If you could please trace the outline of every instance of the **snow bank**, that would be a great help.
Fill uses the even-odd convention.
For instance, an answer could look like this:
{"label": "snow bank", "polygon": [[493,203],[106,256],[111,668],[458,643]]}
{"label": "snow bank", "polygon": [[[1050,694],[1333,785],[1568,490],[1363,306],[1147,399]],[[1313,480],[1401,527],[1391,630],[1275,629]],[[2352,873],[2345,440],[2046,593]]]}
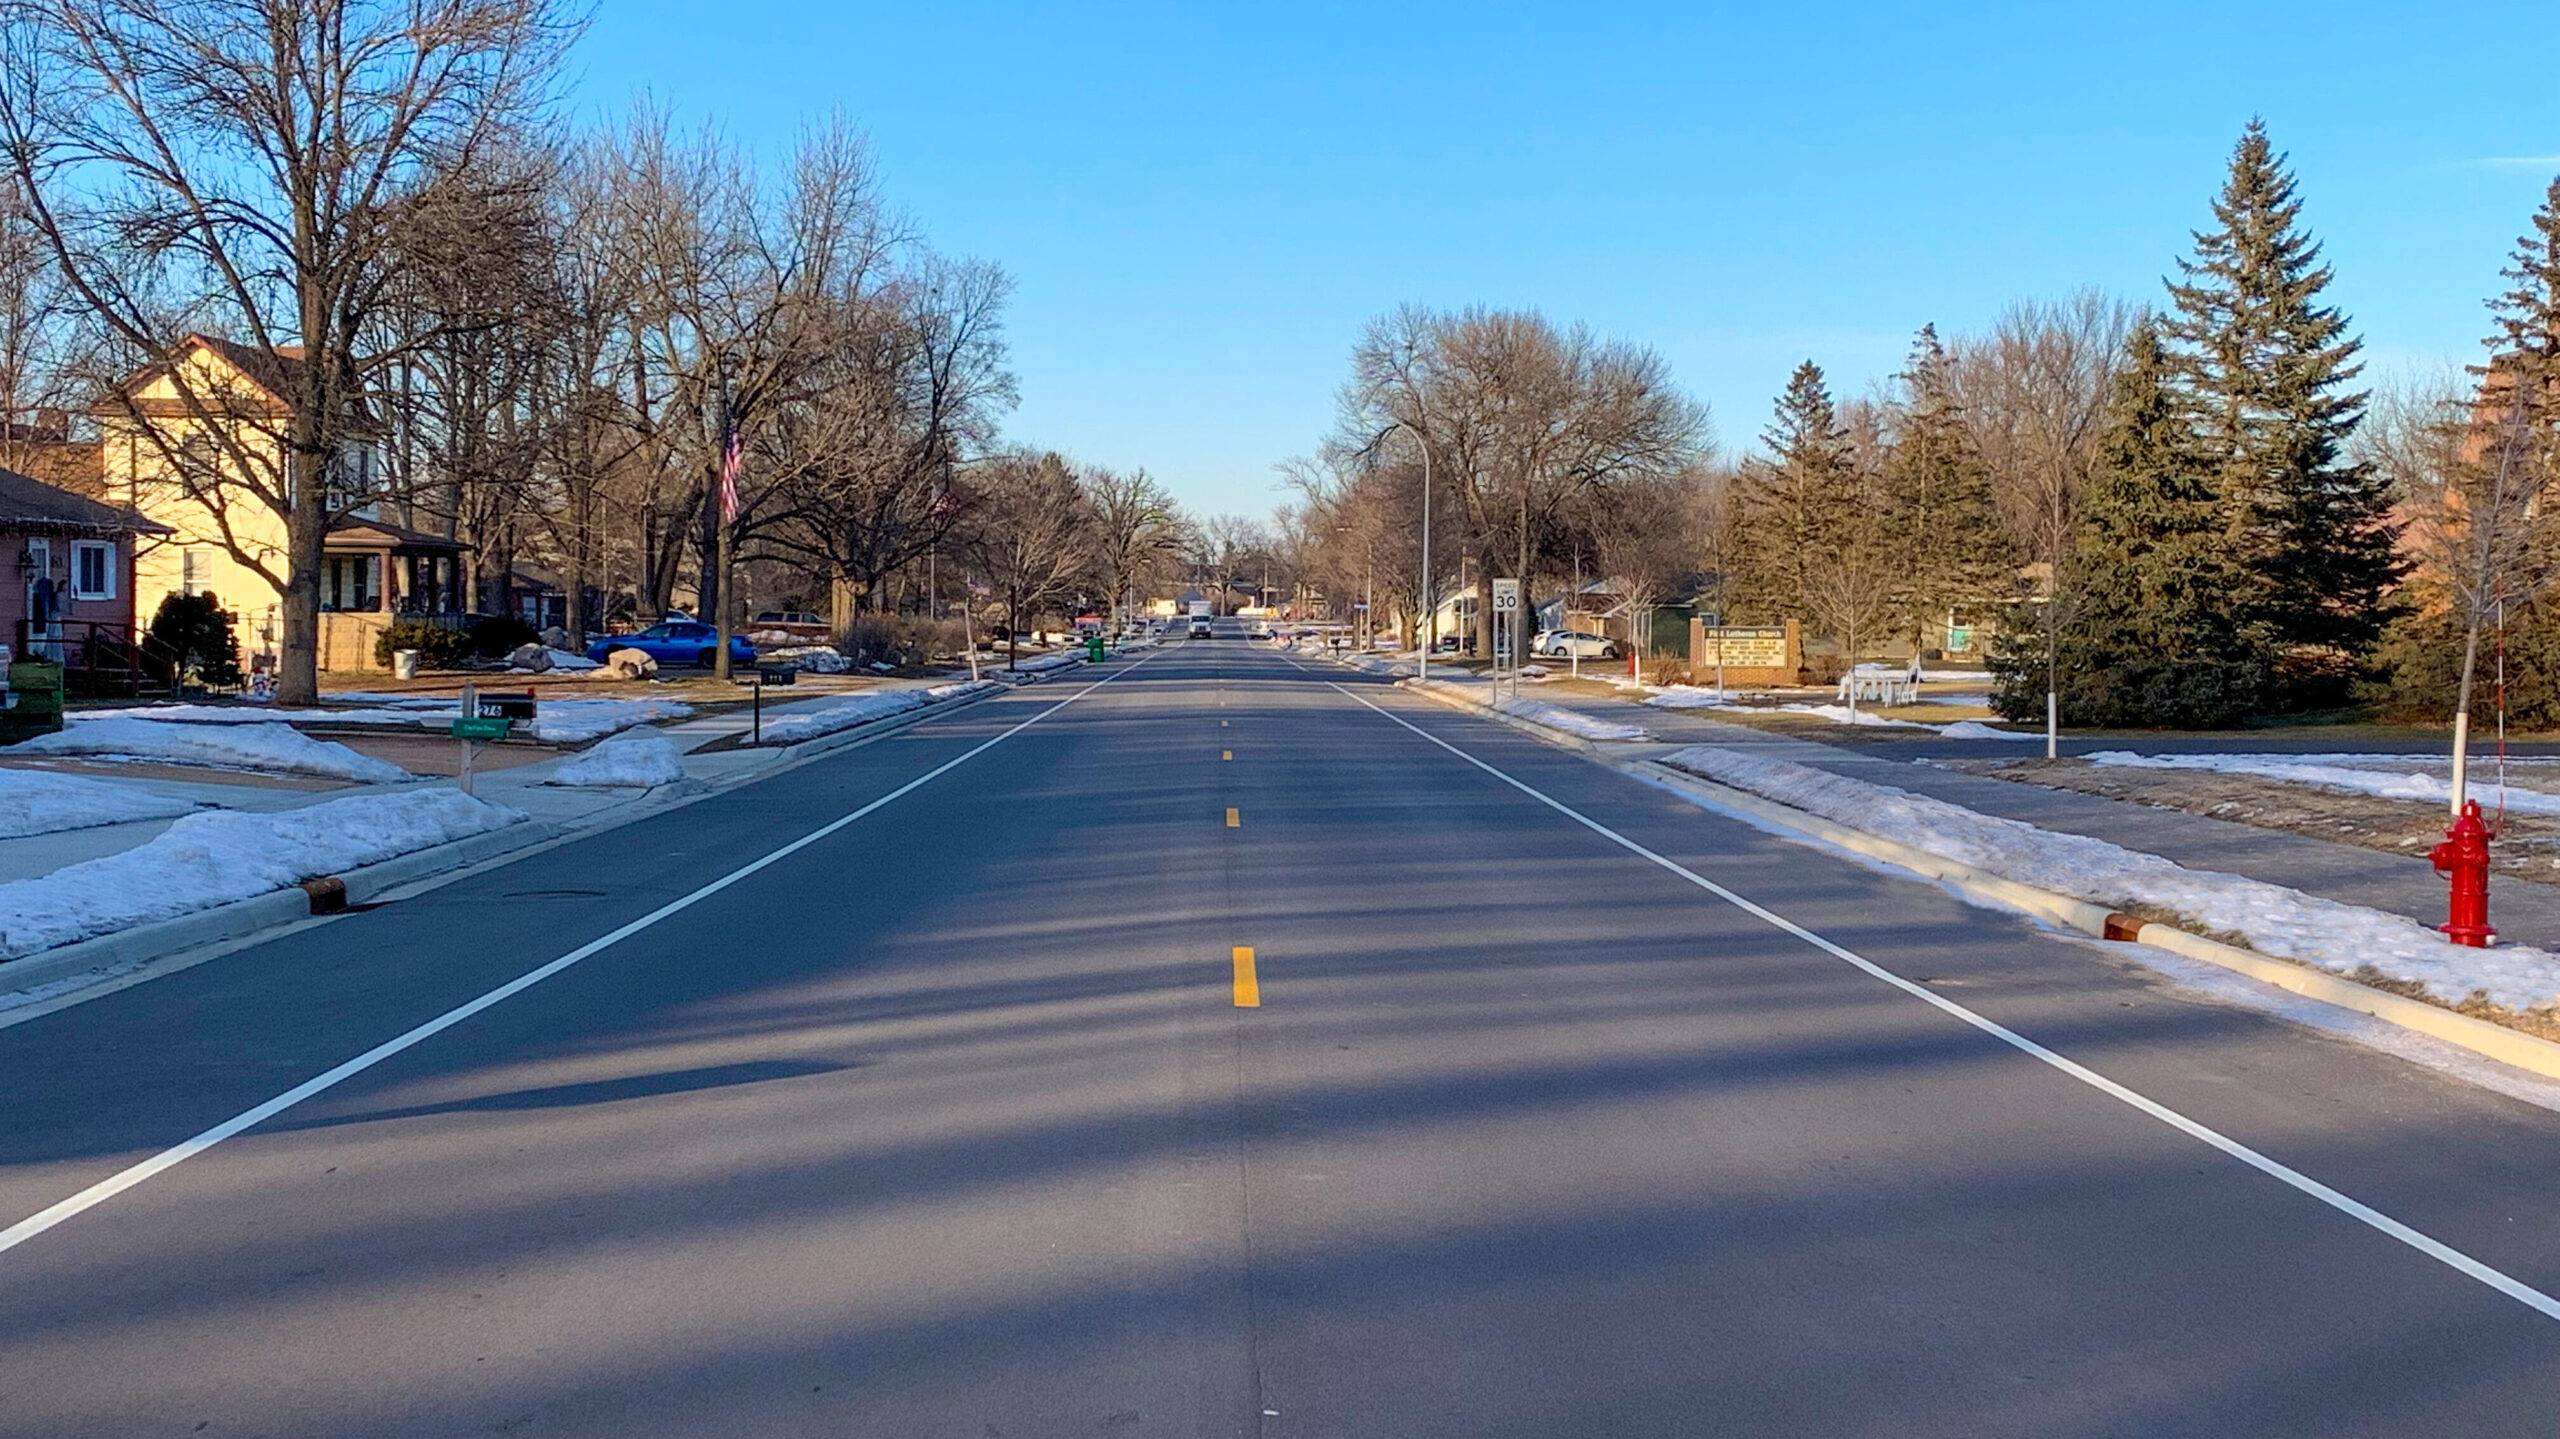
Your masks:
{"label": "snow bank", "polygon": [[1999,729],[1979,721],[1965,720],[1941,724],[1891,717],[1870,708],[1853,709],[1842,704],[1793,702],[1773,706],[1745,703],[1709,687],[1689,685],[1645,686],[1651,691],[1642,702],[1655,707],[1675,709],[1709,709],[1758,714],[1780,713],[1799,714],[1824,719],[1836,724],[1929,730],[1951,739],[1988,740],[2041,740],[2041,732],[2026,733]]}
{"label": "snow bank", "polygon": [[[557,744],[576,744],[598,739],[641,724],[688,718],[694,713],[692,706],[672,701],[648,699],[584,699],[558,700],[547,697],[540,699],[530,733],[538,741]],[[449,713],[458,715],[458,702],[449,706]]]}
{"label": "snow bank", "polygon": [[1469,704],[1486,708],[1529,722],[1591,740],[1621,741],[1650,739],[1649,732],[1636,726],[1600,719],[1552,703],[1515,697],[1494,698],[1483,685],[1435,680],[1403,680],[1402,686],[1453,696]]}
{"label": "snow bank", "polygon": [[625,733],[611,737],[563,763],[545,783],[562,787],[627,787],[652,788],[682,780],[685,775],[682,756],[673,741],[653,731]]}
{"label": "snow bank", "polygon": [[[2424,762],[2401,756],[2332,754],[2324,755],[2184,754],[2147,756],[2125,751],[2100,751],[2084,756],[2092,763],[2106,766],[2229,773],[2266,778],[2330,791],[2425,802],[2441,808],[2450,805],[2451,777],[2407,769],[2410,764]],[[2504,792],[2505,809],[2518,813],[2560,816],[2560,795],[2508,785]],[[2474,769],[2469,794],[2487,808],[2494,808],[2499,794],[2493,776],[2485,767]]]}
{"label": "snow bank", "polygon": [[1018,665],[1010,666],[1008,672],[1021,675],[1030,675],[1048,672],[1082,663],[1084,658],[1081,650],[1043,654],[1022,660]]}
{"label": "snow bank", "polygon": [[57,733],[35,736],[13,747],[14,753],[83,756],[115,760],[143,761],[278,774],[306,775],[366,783],[392,783],[412,778],[407,771],[338,743],[310,737],[283,723],[206,725],[121,717],[88,720]]}
{"label": "snow bank", "polygon": [[177,816],[197,808],[193,802],[152,792],[132,785],[37,771],[0,769],[0,838],[15,838],[81,828]]}
{"label": "snow bank", "polygon": [[1954,739],[1968,739],[2039,742],[2045,738],[2042,731],[2028,731],[2006,730],[1978,721],[1968,720],[1953,722],[1940,727],[1939,732],[1944,737]]}
{"label": "snow bank", "polygon": [[875,691],[841,697],[823,707],[799,711],[766,721],[762,731],[762,744],[770,746],[800,743],[930,705],[1004,688],[1000,681],[983,680],[935,686],[929,689],[911,688]]}
{"label": "snow bank", "polygon": [[171,724],[220,725],[324,724],[409,729],[421,725],[423,711],[432,707],[458,713],[458,701],[449,695],[424,702],[374,708],[296,709],[262,705],[235,706],[182,704],[69,712],[65,719],[74,727],[116,720],[141,720]]}
{"label": "snow bank", "polygon": [[810,673],[828,675],[846,673],[853,669],[853,662],[832,646],[797,643],[760,651],[760,659],[771,662],[792,664]]}
{"label": "snow bank", "polygon": [[275,813],[210,812],[186,816],[149,842],[121,853],[65,867],[45,876],[0,885],[0,958],[14,958],[75,941],[281,889],[310,878],[349,870],[522,821],[524,814],[438,787],[382,795],[356,795]]}
{"label": "snow bank", "polygon": [[2087,837],[2051,831],[1809,767],[1709,746],[1682,749],[1662,761],[1681,770],[1774,800],[1874,835],[1914,846],[2014,881],[2111,907],[2152,905],[2191,919],[2209,932],[2238,934],[2259,951],[2348,976],[2368,965],[2389,978],[2417,983],[2438,1000],[2457,1003],[2477,992],[2505,1008],[2528,1011],[2560,1002],[2560,957],[2524,946],[2465,949],[2406,917],[2341,903],[2240,876],[2184,868],[2166,859]]}

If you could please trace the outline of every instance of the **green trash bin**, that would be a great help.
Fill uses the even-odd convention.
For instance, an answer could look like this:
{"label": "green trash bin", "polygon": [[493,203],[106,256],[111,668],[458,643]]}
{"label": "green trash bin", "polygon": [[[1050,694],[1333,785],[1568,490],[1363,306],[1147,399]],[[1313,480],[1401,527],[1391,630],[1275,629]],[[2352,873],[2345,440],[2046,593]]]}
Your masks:
{"label": "green trash bin", "polygon": [[11,702],[0,714],[0,743],[11,743],[40,734],[56,732],[63,728],[64,675],[62,665],[44,661],[18,661],[7,668]]}
{"label": "green trash bin", "polygon": [[1105,639],[1099,634],[1088,635],[1085,642],[1087,659],[1092,662],[1101,662],[1105,657]]}

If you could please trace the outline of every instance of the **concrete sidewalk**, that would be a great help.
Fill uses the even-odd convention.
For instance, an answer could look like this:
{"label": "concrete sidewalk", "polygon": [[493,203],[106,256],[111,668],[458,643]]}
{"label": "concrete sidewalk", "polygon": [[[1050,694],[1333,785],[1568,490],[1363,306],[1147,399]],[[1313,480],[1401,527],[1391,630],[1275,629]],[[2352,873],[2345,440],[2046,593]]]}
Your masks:
{"label": "concrete sidewalk", "polygon": [[[1522,687],[1523,695],[1598,718],[1641,726],[1657,737],[1654,744],[1610,744],[1608,752],[1642,758],[1692,744],[1713,744],[1784,760],[1911,792],[2048,830],[2086,836],[2164,857],[2190,868],[2240,875],[2337,901],[2400,914],[2430,926],[2444,922],[2447,886],[2423,856],[2404,856],[2155,807],[1947,770],[1897,749],[1824,744],[1710,718],[1708,712],[1667,708],[1533,684]],[[2503,939],[2560,951],[2560,889],[2501,876],[2493,880],[2491,914]],[[2015,749],[2022,757],[2040,746],[1976,747],[1987,758]]]}

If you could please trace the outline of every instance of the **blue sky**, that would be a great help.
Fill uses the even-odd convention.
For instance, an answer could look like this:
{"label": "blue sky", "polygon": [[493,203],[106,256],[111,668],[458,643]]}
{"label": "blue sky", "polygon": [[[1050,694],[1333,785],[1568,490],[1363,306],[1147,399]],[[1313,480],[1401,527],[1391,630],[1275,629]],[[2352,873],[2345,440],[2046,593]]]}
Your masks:
{"label": "blue sky", "polygon": [[2501,262],[2560,163],[2560,105],[2550,100],[2560,7],[2326,3],[1238,6],[829,5],[606,0],[577,59],[576,102],[612,114],[644,92],[762,152],[781,154],[804,119],[838,110],[870,135],[888,199],[945,251],[998,261],[1019,285],[1010,330],[1023,395],[1011,435],[1102,464],[1146,467],[1201,510],[1263,511],[1278,499],[1272,466],[1318,441],[1359,325],[1399,303],[1527,305],[1659,348],[1683,384],[1709,403],[1728,449],[1750,445],[1791,366],[1813,357],[1851,394],[1890,375],[1923,321],[1956,333],[1983,325],[2006,301],[2091,284],[2148,301],[2205,212],[2239,128],[2255,112],[2289,155],[2377,373],[2472,358]]}

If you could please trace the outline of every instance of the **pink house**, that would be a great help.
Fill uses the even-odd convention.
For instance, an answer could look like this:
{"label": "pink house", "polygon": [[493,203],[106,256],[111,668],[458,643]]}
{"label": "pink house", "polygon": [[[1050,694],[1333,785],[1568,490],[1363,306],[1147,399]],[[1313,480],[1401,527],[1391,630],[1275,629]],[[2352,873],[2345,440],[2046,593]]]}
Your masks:
{"label": "pink house", "polygon": [[134,607],[136,547],[170,532],[167,527],[102,502],[63,490],[10,470],[0,469],[0,635],[17,657],[58,659],[76,686],[92,671],[131,670],[137,620]]}

